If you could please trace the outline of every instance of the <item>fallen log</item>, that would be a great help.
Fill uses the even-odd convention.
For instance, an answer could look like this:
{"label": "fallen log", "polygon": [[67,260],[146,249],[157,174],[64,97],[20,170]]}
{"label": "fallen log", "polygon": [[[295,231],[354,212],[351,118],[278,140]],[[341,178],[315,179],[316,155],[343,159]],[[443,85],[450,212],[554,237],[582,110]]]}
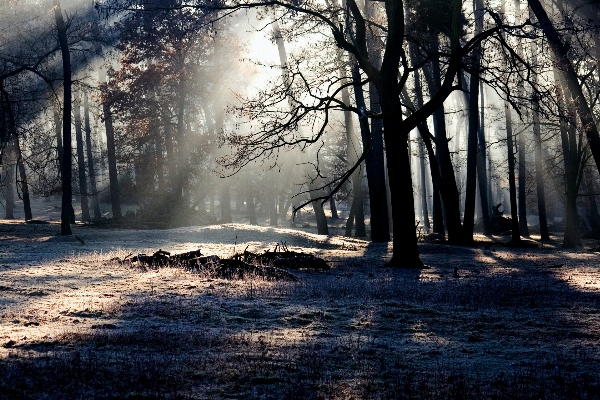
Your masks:
{"label": "fallen log", "polygon": [[273,251],[267,250],[262,254],[258,254],[250,252],[246,249],[242,255],[236,254],[233,259],[241,259],[246,262],[251,263],[258,263],[262,265],[267,265],[285,269],[308,269],[325,271],[331,269],[325,260],[310,254],[288,250],[285,244],[277,245]]}

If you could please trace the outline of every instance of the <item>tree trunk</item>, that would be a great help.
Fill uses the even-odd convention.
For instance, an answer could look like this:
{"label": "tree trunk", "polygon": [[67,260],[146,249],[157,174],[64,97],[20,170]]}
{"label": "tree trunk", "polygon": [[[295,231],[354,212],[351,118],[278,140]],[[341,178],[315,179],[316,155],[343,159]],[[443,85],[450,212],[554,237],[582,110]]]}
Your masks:
{"label": "tree trunk", "polygon": [[26,171],[18,138],[15,138],[15,142],[17,157],[17,167],[19,171],[24,210],[24,218],[26,222],[32,219],[32,212],[29,191],[27,178]]}
{"label": "tree trunk", "polygon": [[505,106],[506,129],[507,141],[508,158],[509,176],[509,190],[512,224],[512,242],[516,243],[521,240],[518,219],[517,196],[516,192],[515,169],[514,149],[512,123],[512,111],[509,103],[506,100],[504,104]]}
{"label": "tree trunk", "polygon": [[423,145],[423,141],[419,139],[419,145],[418,143],[419,151],[420,174],[421,196],[421,204],[423,221],[423,225],[426,233],[429,233],[431,229],[430,224],[428,211],[427,198],[427,182],[425,164],[425,157]]}
{"label": "tree trunk", "polygon": [[544,183],[544,174],[542,154],[542,144],[538,103],[535,100],[534,104],[533,115],[533,128],[535,151],[536,184],[537,194],[537,201],[541,240],[550,240],[547,221],[545,188]]}
{"label": "tree trunk", "polygon": [[[448,239],[450,243],[459,243],[463,241],[463,229],[460,216],[459,194],[456,183],[456,179],[449,150],[446,128],[445,115],[443,103],[433,112],[436,146],[436,157],[440,168],[441,180],[439,187],[443,202],[443,210],[444,222],[448,232]],[[427,79],[431,98],[439,93],[442,85],[441,80],[441,73],[438,56],[432,58],[431,66],[431,70],[425,68],[424,73],[428,75]],[[437,36],[433,36],[431,44],[433,52],[437,52],[439,48],[439,40]]]}
{"label": "tree trunk", "polygon": [[87,164],[90,183],[92,207],[94,212],[94,220],[101,220],[101,211],[99,205],[96,181],[92,148],[92,134],[91,130],[89,112],[88,95],[87,91],[84,91],[84,125],[86,136],[86,142]]}
{"label": "tree trunk", "polygon": [[483,234],[488,235],[492,234],[490,217],[489,192],[488,188],[489,184],[486,168],[487,150],[485,134],[484,117],[485,103],[483,86],[483,82],[480,81],[479,88],[479,93],[481,106],[479,111],[480,119],[478,133],[477,173],[482,218],[483,226]]}
{"label": "tree trunk", "polygon": [[54,110],[55,133],[56,137],[57,145],[56,150],[57,148],[57,156],[59,167],[58,175],[61,177],[63,168],[63,148],[62,141],[61,120],[58,111]]}
{"label": "tree trunk", "polygon": [[[546,202],[544,179],[544,173],[542,153],[542,142],[539,109],[539,100],[536,94],[532,102],[533,104],[532,116],[534,143],[534,150],[536,177],[537,205],[538,205],[538,217],[540,229],[541,240],[550,240],[547,221]],[[532,64],[536,66],[537,62],[536,54],[538,50],[534,40],[531,45]],[[534,21],[534,15],[530,7],[529,9],[529,18]],[[535,83],[537,83],[537,73],[533,77]]]}
{"label": "tree trunk", "polygon": [[311,203],[315,214],[317,226],[317,230],[319,235],[329,235],[327,219],[325,215],[321,201],[315,199],[324,195],[323,191],[322,189],[318,189],[319,185],[314,181],[309,184],[310,197],[311,195],[312,203]]}
{"label": "tree trunk", "polygon": [[352,203],[352,204],[349,211],[348,217],[346,221],[345,227],[345,231],[344,236],[349,237],[353,236],[352,235],[352,231],[355,217],[355,210],[354,203]]}
{"label": "tree trunk", "polygon": [[84,147],[82,133],[81,122],[80,105],[79,96],[76,96],[74,108],[73,112],[74,116],[76,138],[78,171],[79,184],[80,200],[81,209],[82,213],[81,218],[82,222],[90,222],[90,216],[87,192],[87,183],[85,167],[84,152]]}
{"label": "tree trunk", "polygon": [[[369,196],[371,227],[371,242],[386,242],[390,241],[390,230],[387,187],[386,182],[386,168],[384,159],[383,126],[383,121],[379,119],[371,119],[370,128],[370,141],[369,152],[365,161],[369,192]],[[367,38],[367,44],[369,60],[375,68],[380,69],[382,60],[381,55],[381,50],[377,43],[376,39],[369,30]],[[369,84],[369,107],[372,113],[377,113],[381,112],[381,106],[378,91],[372,80]],[[371,6],[366,6],[366,15],[371,18]],[[360,118],[361,124],[367,124],[366,118]],[[363,148],[366,148],[366,138],[363,136]],[[357,98],[357,106],[359,107]]]}
{"label": "tree trunk", "polygon": [[[361,237],[366,236],[364,217],[363,196],[361,177],[361,166],[359,166],[350,177],[352,186],[352,193],[353,199],[351,208],[355,208],[354,218],[356,225],[355,236]],[[345,110],[344,117],[347,146],[347,154],[348,168],[352,168],[358,160],[362,152],[355,137],[355,131],[351,112]],[[342,96],[342,100],[345,104],[350,105],[349,91],[345,88],[341,92]]]}
{"label": "tree trunk", "polygon": [[[369,195],[371,234],[371,242],[385,242],[389,241],[389,223],[387,215],[387,195],[385,187],[385,171],[383,168],[383,159],[377,159],[377,153],[379,150],[374,147],[377,140],[381,141],[382,134],[372,134],[366,116],[359,116],[359,122],[362,141],[363,149],[368,151],[365,159],[365,163]],[[354,85],[354,91],[356,104],[359,109],[366,110],[363,88],[359,85]],[[362,209],[357,216],[356,236],[366,236],[364,221],[364,209]],[[357,172],[357,181],[356,186],[353,180],[353,191],[360,194],[360,203],[362,208],[363,200],[361,172]],[[352,62],[352,77],[355,82],[360,82],[360,74],[357,62]],[[358,144],[354,141],[356,150],[358,150]],[[383,210],[377,208],[385,206]]]}
{"label": "tree trunk", "polygon": [[3,161],[4,167],[4,175],[5,177],[4,182],[6,190],[5,191],[5,219],[11,220],[14,219],[15,197],[15,175],[14,152],[12,148],[13,147],[12,142],[17,138],[13,138],[7,145],[7,150]]}
{"label": "tree trunk", "polygon": [[[482,155],[478,155],[478,148],[477,144],[480,133],[479,112],[479,73],[481,61],[481,47],[477,46],[473,51],[471,59],[472,61],[472,67],[476,72],[470,76],[469,91],[469,129],[467,151],[466,184],[465,206],[464,217],[464,230],[465,240],[470,242],[473,241],[474,219],[476,195],[476,182],[477,172],[480,172],[480,191],[485,188],[485,182],[482,187],[481,183],[485,169],[485,164],[478,167],[478,157],[480,165]],[[482,0],[474,0],[475,18],[475,29],[474,34],[477,35],[481,33],[483,29],[483,14],[484,6]],[[482,203],[482,214],[486,216],[488,207],[484,208]],[[482,202],[487,199],[487,195],[481,196]],[[481,152],[481,145],[479,149]]]}
{"label": "tree trunk", "polygon": [[338,214],[335,200],[333,195],[330,192],[330,207],[332,216],[331,219],[334,220],[340,219]]}
{"label": "tree trunk", "polygon": [[63,18],[59,0],[54,0],[54,12],[62,58],[63,70],[63,139],[62,137],[63,145],[62,185],[61,229],[61,235],[72,235],[70,224],[73,222],[71,218],[73,213],[72,200],[72,185],[71,180],[72,176],[71,161],[71,113],[72,109],[71,102],[72,95],[71,90],[72,83],[71,72],[71,64],[70,53],[67,38],[67,29]]}

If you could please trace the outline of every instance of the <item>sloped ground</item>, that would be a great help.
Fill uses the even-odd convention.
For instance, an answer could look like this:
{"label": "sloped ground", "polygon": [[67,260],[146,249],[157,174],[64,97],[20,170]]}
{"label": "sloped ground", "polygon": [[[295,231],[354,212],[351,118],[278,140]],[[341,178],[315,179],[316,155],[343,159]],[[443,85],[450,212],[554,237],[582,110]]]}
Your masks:
{"label": "sloped ground", "polygon": [[[561,251],[553,242],[540,249],[508,249],[487,238],[488,244],[472,247],[420,244],[422,259],[432,268],[421,271],[405,271],[380,268],[392,247],[340,236],[324,237],[303,231],[232,224],[161,231],[106,230],[77,226],[72,237],[58,237],[59,226],[0,221],[0,393],[2,398],[303,398],[600,398],[600,296],[600,254],[586,251]],[[334,268],[324,273],[299,271],[300,282],[270,282],[255,278],[227,281],[173,267],[148,272],[112,261],[114,257],[165,250],[179,252],[200,248],[205,253],[226,257],[243,250],[263,251],[283,240],[290,249],[313,253],[330,261]]]}

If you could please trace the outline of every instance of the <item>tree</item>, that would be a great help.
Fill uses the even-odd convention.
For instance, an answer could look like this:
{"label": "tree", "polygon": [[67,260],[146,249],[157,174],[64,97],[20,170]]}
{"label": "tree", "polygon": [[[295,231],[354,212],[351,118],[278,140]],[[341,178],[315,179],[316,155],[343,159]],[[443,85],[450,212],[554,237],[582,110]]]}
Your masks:
{"label": "tree", "polygon": [[60,5],[60,0],[54,0],[54,10],[55,20],[62,58],[63,74],[63,116],[62,120],[63,124],[62,136],[63,148],[63,157],[61,177],[62,179],[62,196],[61,219],[61,235],[72,235],[70,224],[74,221],[71,221],[72,207],[72,187],[71,180],[72,174],[71,149],[71,111],[72,91],[71,60],[67,36],[67,28],[62,13]]}

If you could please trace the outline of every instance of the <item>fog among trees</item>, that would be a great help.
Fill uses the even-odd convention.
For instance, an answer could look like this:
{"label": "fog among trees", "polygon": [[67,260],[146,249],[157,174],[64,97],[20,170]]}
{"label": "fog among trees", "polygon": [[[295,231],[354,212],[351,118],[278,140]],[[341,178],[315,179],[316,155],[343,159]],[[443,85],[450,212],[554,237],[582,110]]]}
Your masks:
{"label": "fog among trees", "polygon": [[520,0],[482,1],[286,1],[226,2],[165,0],[147,1],[126,0],[56,1],[5,1],[0,5],[1,31],[0,67],[3,206],[6,218],[14,218],[15,200],[22,199],[26,220],[34,218],[29,205],[32,198],[62,197],[62,234],[69,235],[72,223],[109,223],[123,227],[146,223],[164,227],[232,222],[232,213],[247,223],[277,226],[312,224],[324,235],[344,217],[344,235],[366,237],[375,242],[393,241],[392,266],[419,267],[418,239],[469,245],[477,232],[489,235],[509,234],[515,246],[524,239],[548,240],[550,233],[561,233],[563,247],[580,248],[582,238],[599,238],[600,220],[596,199],[599,190],[600,138],[598,134],[599,54],[599,8],[597,2]]}
{"label": "fog among trees", "polygon": [[0,0],[0,399],[600,399],[600,212],[600,3],[596,0]]}

